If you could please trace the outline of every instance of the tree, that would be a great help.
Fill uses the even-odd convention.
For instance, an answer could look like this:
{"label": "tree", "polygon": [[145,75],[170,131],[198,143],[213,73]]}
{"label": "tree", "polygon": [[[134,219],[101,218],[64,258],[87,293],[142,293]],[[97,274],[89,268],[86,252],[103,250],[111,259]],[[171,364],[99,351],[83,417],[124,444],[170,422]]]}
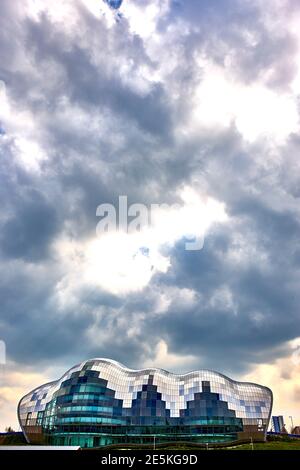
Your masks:
{"label": "tree", "polygon": [[5,428],[5,432],[10,433],[15,432],[13,428],[10,426],[9,426]]}

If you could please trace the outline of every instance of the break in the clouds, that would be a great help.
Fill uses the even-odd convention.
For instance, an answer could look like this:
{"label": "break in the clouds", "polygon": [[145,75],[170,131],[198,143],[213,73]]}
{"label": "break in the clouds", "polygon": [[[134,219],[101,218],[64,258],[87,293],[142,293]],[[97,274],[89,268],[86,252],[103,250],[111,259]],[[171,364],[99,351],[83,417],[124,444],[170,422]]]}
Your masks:
{"label": "break in the clouds", "polygon": [[[47,378],[56,378],[62,368],[92,356],[109,356],[135,368],[152,364],[179,371],[204,366],[244,377],[250,373],[269,377],[269,386],[278,381],[274,363],[296,397],[299,392],[299,365],[290,359],[300,333],[299,308],[300,242],[299,96],[300,92],[299,7],[294,0],[259,1],[131,0],[112,2],[99,0],[39,1],[2,0],[0,23],[0,179],[1,209],[0,216],[1,298],[0,337],[7,347],[7,384],[0,385],[1,402],[18,400],[16,389],[31,388],[28,377],[44,371]],[[157,212],[154,226],[132,235],[119,230],[96,237],[97,206],[106,202],[118,208],[120,194],[128,196],[128,204],[167,204]],[[186,235],[204,236],[204,249],[196,251],[185,250]],[[283,368],[292,369],[288,378]],[[3,420],[10,425],[11,414]]]}

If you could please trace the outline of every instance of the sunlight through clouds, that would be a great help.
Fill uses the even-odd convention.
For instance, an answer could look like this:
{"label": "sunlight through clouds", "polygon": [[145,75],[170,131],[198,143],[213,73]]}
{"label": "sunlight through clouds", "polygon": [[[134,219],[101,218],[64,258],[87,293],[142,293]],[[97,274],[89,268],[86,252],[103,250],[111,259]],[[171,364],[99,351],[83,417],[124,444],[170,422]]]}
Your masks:
{"label": "sunlight through clouds", "polygon": [[204,77],[195,94],[195,101],[194,116],[191,124],[195,132],[200,128],[224,128],[234,123],[246,141],[253,142],[260,138],[267,138],[276,143],[283,143],[290,134],[298,130],[299,120],[297,105],[292,94],[279,94],[259,84],[246,86],[231,79],[222,69],[205,61],[199,64],[204,68]]}
{"label": "sunlight through clouds", "polygon": [[[179,192],[182,203],[178,206],[159,205],[151,210],[151,224],[143,227],[137,232],[127,233],[122,230],[104,233],[95,238],[80,245],[68,240],[62,241],[57,244],[58,253],[64,263],[69,264],[68,272],[80,271],[80,277],[86,284],[91,283],[115,294],[125,294],[129,292],[139,291],[146,287],[154,275],[159,272],[166,273],[170,266],[170,261],[168,255],[162,253],[170,250],[177,241],[187,238],[199,237],[204,238],[212,225],[218,223],[227,223],[228,217],[223,204],[210,198],[202,198],[193,188],[185,187]],[[72,260],[76,263],[72,269]],[[75,256],[69,254],[71,249]]]}

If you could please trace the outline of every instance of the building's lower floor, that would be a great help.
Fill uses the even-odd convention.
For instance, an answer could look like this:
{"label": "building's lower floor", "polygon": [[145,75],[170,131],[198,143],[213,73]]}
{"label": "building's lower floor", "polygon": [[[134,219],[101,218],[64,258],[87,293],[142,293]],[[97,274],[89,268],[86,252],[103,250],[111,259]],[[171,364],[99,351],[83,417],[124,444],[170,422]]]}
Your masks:
{"label": "building's lower floor", "polygon": [[257,429],[244,429],[242,425],[225,426],[217,425],[195,426],[86,426],[76,426],[60,426],[50,429],[39,427],[35,429],[35,433],[29,435],[31,442],[53,445],[60,445],[87,447],[96,447],[113,445],[128,444],[141,445],[148,444],[163,444],[169,442],[182,442],[197,443],[201,444],[206,443],[226,443],[251,437],[256,440],[265,440],[264,432],[257,432]]}

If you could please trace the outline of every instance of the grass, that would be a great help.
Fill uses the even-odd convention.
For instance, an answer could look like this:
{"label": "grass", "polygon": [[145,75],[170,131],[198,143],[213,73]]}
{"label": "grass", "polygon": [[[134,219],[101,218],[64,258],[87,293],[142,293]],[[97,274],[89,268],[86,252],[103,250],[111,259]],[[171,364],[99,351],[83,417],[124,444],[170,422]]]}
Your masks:
{"label": "grass", "polygon": [[[253,443],[253,450],[296,450],[300,451],[300,438],[299,440],[281,441],[268,441],[264,443]],[[219,450],[223,451],[238,450],[252,450],[252,447],[250,443],[243,444],[232,447],[215,448],[209,447],[208,451],[209,450]],[[205,448],[201,448],[197,449],[195,447],[191,447],[187,445],[185,446],[181,446],[169,448],[169,450],[189,450],[198,451],[206,450]],[[160,448],[161,451],[165,449]],[[165,450],[168,448],[166,446]]]}
{"label": "grass", "polygon": [[[265,442],[259,442],[253,443],[253,450],[272,450],[296,450],[300,451],[300,439],[293,439],[286,437],[282,438],[271,438]],[[208,446],[208,449],[204,447],[196,447],[192,446],[187,443],[182,443],[178,445],[171,445],[159,446],[159,451],[162,450],[174,451],[178,450],[183,451],[188,450],[192,450],[196,452],[210,450],[208,451],[215,450],[227,451],[234,450],[244,450],[251,451],[252,447],[251,443],[242,444],[238,444],[233,446],[223,447],[215,447],[215,448]],[[117,450],[126,450],[131,451],[125,445],[123,449],[114,449]],[[140,449],[137,445],[134,449]]]}
{"label": "grass", "polygon": [[22,433],[10,433],[12,434],[2,435],[0,437],[0,445],[27,445],[27,443]]}
{"label": "grass", "polygon": [[[255,443],[253,445],[253,450],[296,450],[300,451],[300,439],[292,439],[287,437],[279,438],[274,438],[270,437],[267,442]],[[26,445],[26,441],[20,432],[15,434],[5,436],[5,439],[0,439],[0,445]],[[172,451],[181,450],[205,451],[207,449],[205,447],[199,448],[195,448],[187,443],[176,446],[172,445],[172,446],[166,444],[164,447],[160,447],[159,450],[168,450]],[[209,450],[252,450],[252,447],[250,443],[237,445],[231,447],[217,448],[209,447]],[[123,450],[126,449],[125,445]]]}
{"label": "grass", "polygon": [[[300,438],[299,440],[283,441],[268,441],[265,443],[255,443],[253,444],[254,450],[300,450]],[[226,450],[251,450],[251,445],[249,444],[242,444],[242,445],[231,448],[227,448]]]}

